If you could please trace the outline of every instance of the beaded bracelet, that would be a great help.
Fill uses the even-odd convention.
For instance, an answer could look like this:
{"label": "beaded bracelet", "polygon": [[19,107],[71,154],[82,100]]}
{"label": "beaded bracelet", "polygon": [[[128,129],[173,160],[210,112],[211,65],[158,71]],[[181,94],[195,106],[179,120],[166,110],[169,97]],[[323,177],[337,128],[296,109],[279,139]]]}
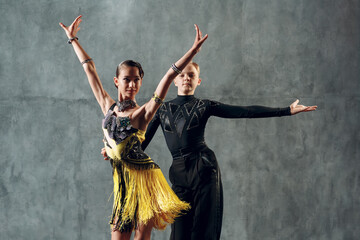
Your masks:
{"label": "beaded bracelet", "polygon": [[78,40],[78,37],[75,37],[68,39],[68,42],[67,40],[68,44],[72,44],[72,41],[76,40],[74,39]]}
{"label": "beaded bracelet", "polygon": [[178,74],[181,74],[182,71],[176,67],[177,66],[173,63],[171,66],[174,71]]}
{"label": "beaded bracelet", "polygon": [[82,65],[91,61],[92,61],[92,58],[88,58],[90,59],[87,59],[81,62]]}
{"label": "beaded bracelet", "polygon": [[155,103],[160,104],[164,103],[163,102],[163,98],[162,100],[154,91],[153,97],[152,95],[152,99],[154,99]]}

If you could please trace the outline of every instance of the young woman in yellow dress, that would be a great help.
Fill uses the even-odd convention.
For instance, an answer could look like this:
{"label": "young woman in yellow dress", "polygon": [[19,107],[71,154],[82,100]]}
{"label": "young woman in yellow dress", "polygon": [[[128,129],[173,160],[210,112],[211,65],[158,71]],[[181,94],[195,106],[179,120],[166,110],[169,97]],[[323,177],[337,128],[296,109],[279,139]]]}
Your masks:
{"label": "young woman in yellow dress", "polygon": [[96,70],[94,62],[81,46],[76,36],[82,19],[79,15],[69,27],[60,23],[68,38],[68,43],[72,45],[75,52],[83,67],[94,95],[105,117],[102,124],[106,153],[110,158],[113,166],[114,196],[113,212],[110,222],[112,229],[112,239],[130,239],[133,230],[135,233],[135,239],[150,239],[152,228],[163,229],[177,217],[190,208],[189,204],[180,200],[171,189],[157,164],[141,150],[141,143],[144,139],[146,128],[162,102],[173,80],[200,50],[202,45],[208,36],[203,36],[197,25],[195,25],[196,35],[193,45],[182,57],[171,66],[159,83],[152,97],[148,102],[141,106],[136,103],[135,97],[142,84],[144,73],[140,64],[131,60],[126,60],[118,65],[114,82],[118,92],[117,101],[113,100],[104,89]]}

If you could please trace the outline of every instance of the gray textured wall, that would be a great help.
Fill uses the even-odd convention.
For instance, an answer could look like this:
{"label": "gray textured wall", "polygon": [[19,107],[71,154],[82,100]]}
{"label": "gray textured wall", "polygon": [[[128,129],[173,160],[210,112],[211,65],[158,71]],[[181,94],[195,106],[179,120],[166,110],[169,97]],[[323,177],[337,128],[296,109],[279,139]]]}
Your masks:
{"label": "gray textured wall", "polygon": [[[281,118],[228,120],[212,118],[208,124],[206,135],[208,145],[215,151],[222,171],[225,199],[222,240],[241,239],[313,239],[320,240],[357,239],[360,235],[359,113],[360,33],[360,3],[356,0],[271,0],[210,0],[161,1],[117,0],[92,1],[0,0],[0,81],[0,128],[1,132],[0,189],[0,239],[109,239],[108,217],[111,211],[112,200],[108,201],[112,188],[111,169],[109,163],[103,161],[99,153],[102,146],[100,124],[101,112],[88,86],[85,75],[58,22],[70,23],[79,14],[83,15],[79,39],[96,64],[105,87],[114,97],[116,92],[112,80],[116,65],[122,60],[130,58],[140,61],[145,69],[145,78],[138,102],[143,103],[150,97],[157,83],[172,62],[178,58],[191,46],[194,35],[193,23],[197,23],[210,36],[196,60],[201,65],[203,82],[196,95],[238,105],[257,104],[271,106],[287,106],[298,97],[306,105],[318,104],[319,108],[316,112]],[[147,150],[160,165],[167,176],[171,160],[160,130]],[[169,231],[153,233],[153,239],[168,239]],[[167,99],[175,96],[176,92],[173,86]]]}

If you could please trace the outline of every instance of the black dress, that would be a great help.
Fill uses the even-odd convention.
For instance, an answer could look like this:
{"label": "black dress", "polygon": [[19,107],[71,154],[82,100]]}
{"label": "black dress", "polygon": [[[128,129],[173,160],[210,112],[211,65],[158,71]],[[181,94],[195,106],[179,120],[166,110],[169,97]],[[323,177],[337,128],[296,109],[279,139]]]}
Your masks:
{"label": "black dress", "polygon": [[215,101],[198,99],[191,95],[189,96],[180,96],[168,102],[165,102],[158,110],[148,127],[142,147],[144,150],[154,135],[159,125],[161,125],[166,141],[168,147],[173,157],[173,162],[169,171],[169,175],[173,190],[179,197],[182,200],[190,203],[191,209],[189,213],[176,219],[174,224],[172,224],[171,239],[177,240],[188,239],[220,239],[223,210],[223,195],[220,171],[214,152],[205,145],[204,134],[206,123],[210,116],[215,116],[225,118],[259,118],[291,115],[290,111],[290,107],[284,108],[271,108],[260,106],[234,106],[220,103]]}

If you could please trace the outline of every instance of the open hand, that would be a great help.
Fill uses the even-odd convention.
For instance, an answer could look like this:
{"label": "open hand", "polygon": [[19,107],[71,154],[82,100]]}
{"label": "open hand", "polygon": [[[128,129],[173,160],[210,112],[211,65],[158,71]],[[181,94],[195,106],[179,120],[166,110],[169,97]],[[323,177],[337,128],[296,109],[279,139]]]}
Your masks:
{"label": "open hand", "polygon": [[109,160],[108,156],[107,156],[105,148],[102,148],[101,151],[102,156],[103,154],[104,160]]}
{"label": "open hand", "polygon": [[59,24],[64,30],[66,34],[69,39],[72,38],[76,37],[77,32],[80,30],[79,24],[81,23],[82,19],[81,20],[82,15],[81,15],[77,17],[70,26],[66,26],[62,23],[60,22]]}
{"label": "open hand", "polygon": [[299,101],[298,99],[290,105],[290,107],[291,115],[298,114],[296,113],[304,112],[313,111],[317,109],[317,106],[310,106],[298,105]]}
{"label": "open hand", "polygon": [[198,25],[194,24],[196,32],[196,34],[193,46],[191,47],[194,49],[196,53],[200,51],[201,47],[204,42],[208,37],[207,33],[203,38],[202,33],[199,28]]}

